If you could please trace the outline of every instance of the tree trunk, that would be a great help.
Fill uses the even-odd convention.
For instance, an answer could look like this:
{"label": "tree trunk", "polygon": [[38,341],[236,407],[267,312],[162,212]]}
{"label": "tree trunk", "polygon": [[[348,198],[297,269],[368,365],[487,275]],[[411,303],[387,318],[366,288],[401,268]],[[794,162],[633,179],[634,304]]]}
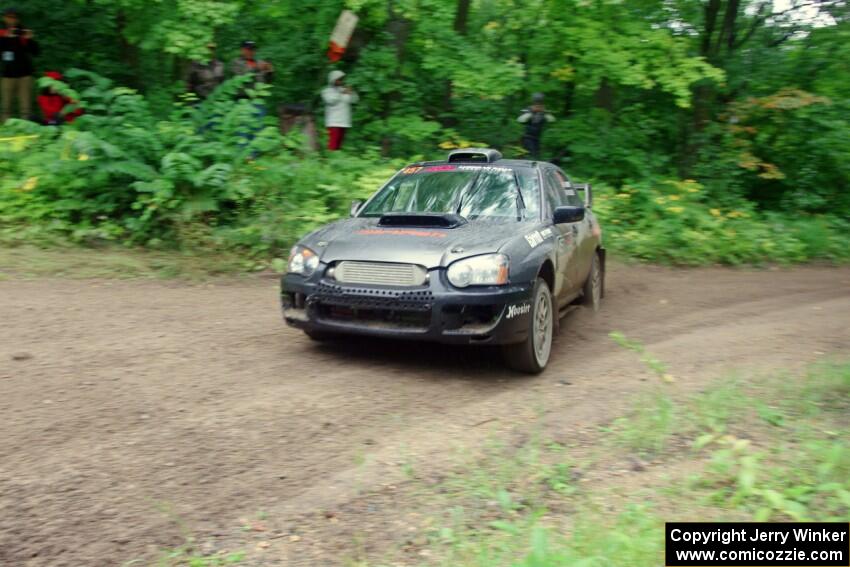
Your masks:
{"label": "tree trunk", "polygon": [[453,27],[455,31],[461,35],[467,35],[467,26],[471,0],[458,0]]}
{"label": "tree trunk", "polygon": [[[387,4],[389,17],[387,24],[387,30],[392,37],[392,44],[394,48],[396,57],[396,66],[394,74],[395,79],[400,79],[401,77],[406,45],[410,32],[410,21],[397,13],[394,8],[393,1],[388,0]],[[381,114],[383,120],[385,121],[391,116],[393,107],[398,97],[398,92],[394,91],[383,96],[383,106]],[[385,131],[381,144],[382,148],[382,153],[385,157],[391,153],[392,143],[391,137],[389,132]]]}
{"label": "tree trunk", "polygon": [[610,82],[607,77],[602,79],[602,80],[594,95],[594,98],[596,107],[606,110],[610,113],[614,113],[614,90]]}
{"label": "tree trunk", "polygon": [[725,47],[727,56],[733,50],[736,38],[736,25],[740,7],[740,0],[728,0],[724,16],[723,25],[715,49],[717,58],[720,59],[720,52]]}
{"label": "tree trunk", "polygon": [[704,9],[704,18],[705,18],[701,43],[700,54],[710,60],[712,58],[713,50],[712,40],[716,27],[717,17],[719,13],[721,5],[721,0],[709,0]]}
{"label": "tree trunk", "polygon": [[[456,7],[453,28],[456,33],[462,36],[466,36],[468,27],[468,22],[471,0],[458,0]],[[443,108],[441,113],[444,117],[442,121],[445,126],[450,127],[456,126],[457,121],[453,114],[453,83],[450,78],[445,85],[443,97]]]}
{"label": "tree trunk", "polygon": [[129,71],[126,75],[126,80],[129,86],[133,88],[140,89],[142,85],[140,79],[138,50],[136,46],[128,42],[124,34],[127,21],[127,17],[123,10],[119,10],[116,15],[116,27],[118,34],[120,48],[120,52],[119,56],[125,67]]}

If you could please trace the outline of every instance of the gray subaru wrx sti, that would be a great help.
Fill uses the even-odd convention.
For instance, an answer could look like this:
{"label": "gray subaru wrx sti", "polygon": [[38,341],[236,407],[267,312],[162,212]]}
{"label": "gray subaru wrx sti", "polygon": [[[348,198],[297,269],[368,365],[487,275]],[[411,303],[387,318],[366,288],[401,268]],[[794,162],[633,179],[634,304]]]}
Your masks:
{"label": "gray subaru wrx sti", "polygon": [[549,360],[553,335],[561,315],[578,302],[597,310],[604,292],[605,258],[600,227],[592,212],[592,194],[589,185],[574,185],[558,167],[544,162],[502,159],[500,152],[488,149],[465,149],[451,152],[446,161],[416,163],[402,169],[365,203],[352,203],[351,218],[331,223],[304,237],[292,250],[281,290],[284,321],[318,340],[345,333],[466,344],[499,344],[509,365],[523,372],[540,373]]}

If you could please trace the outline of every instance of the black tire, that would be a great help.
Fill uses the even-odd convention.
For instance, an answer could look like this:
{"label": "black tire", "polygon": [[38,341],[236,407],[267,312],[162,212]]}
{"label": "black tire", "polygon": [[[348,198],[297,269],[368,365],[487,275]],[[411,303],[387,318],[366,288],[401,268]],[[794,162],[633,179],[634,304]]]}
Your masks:
{"label": "black tire", "polygon": [[502,345],[502,353],[508,366],[517,371],[532,374],[538,374],[544,370],[550,357],[556,317],[555,309],[550,289],[545,280],[538,277],[532,295],[532,308],[530,314],[528,335],[525,341],[514,344]]}
{"label": "black tire", "polygon": [[604,287],[604,271],[601,264],[599,253],[595,253],[593,257],[589,275],[583,286],[582,304],[590,308],[594,311],[598,311],[601,305],[601,301]]}

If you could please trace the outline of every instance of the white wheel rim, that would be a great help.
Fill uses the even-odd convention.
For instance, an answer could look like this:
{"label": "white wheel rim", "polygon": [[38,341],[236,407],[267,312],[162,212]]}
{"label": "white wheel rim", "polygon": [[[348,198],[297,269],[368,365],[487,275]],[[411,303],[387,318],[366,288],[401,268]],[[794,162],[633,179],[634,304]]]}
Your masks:
{"label": "white wheel rim", "polygon": [[540,291],[535,302],[535,309],[533,315],[533,344],[535,357],[538,365],[543,366],[547,363],[551,351],[552,335],[552,318],[553,316],[550,295],[542,291]]}

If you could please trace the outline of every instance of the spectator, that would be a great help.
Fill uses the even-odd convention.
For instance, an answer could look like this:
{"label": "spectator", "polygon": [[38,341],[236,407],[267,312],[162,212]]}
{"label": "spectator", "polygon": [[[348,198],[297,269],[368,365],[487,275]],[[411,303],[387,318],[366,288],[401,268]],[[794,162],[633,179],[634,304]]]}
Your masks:
{"label": "spectator", "polygon": [[525,131],[522,140],[523,147],[528,151],[530,158],[535,160],[540,159],[540,148],[542,135],[545,124],[555,120],[554,116],[546,111],[543,104],[544,96],[542,93],[535,93],[532,97],[532,104],[530,108],[523,109],[522,114],[518,117],[518,122],[525,124]]}
{"label": "spectator", "polygon": [[193,93],[201,100],[207,98],[224,80],[224,64],[215,57],[216,44],[211,42],[207,46],[209,53],[209,58],[207,62],[199,61],[195,61],[191,62],[188,72],[187,83],[188,91]]}
{"label": "spectator", "polygon": [[322,92],[322,97],[325,104],[325,125],[327,129],[329,138],[328,145],[328,150],[335,151],[341,148],[347,129],[351,128],[351,105],[358,102],[358,96],[351,88],[344,84],[345,73],[336,69],[328,74],[328,85]]}
{"label": "spectator", "polygon": [[231,63],[231,73],[235,76],[247,75],[249,74],[254,76],[254,85],[261,83],[271,83],[273,76],[273,66],[267,61],[256,59],[256,42],[246,40],[241,43],[241,55]]}
{"label": "spectator", "polygon": [[2,98],[2,111],[0,111],[0,124],[12,116],[13,99],[17,98],[18,117],[26,119],[30,118],[32,97],[33,69],[32,57],[39,54],[39,46],[35,39],[32,30],[26,28],[21,24],[17,10],[13,8],[7,8],[3,13],[4,28],[0,28],[0,55],[3,67],[0,83],[0,98]]}
{"label": "spectator", "polygon": [[[269,62],[256,59],[256,42],[246,40],[242,42],[240,57],[234,60],[231,65],[231,71],[234,76],[240,76],[249,75],[253,77],[253,83],[245,86],[247,88],[255,88],[259,84],[267,84],[271,82],[273,77],[273,67]],[[248,131],[244,131],[239,134],[246,146],[251,141],[262,127],[263,119],[266,115],[266,108],[261,99],[253,101],[255,123],[249,126]],[[247,98],[248,94],[243,89],[240,93],[239,98]],[[256,158],[257,151],[252,151],[250,158]]]}
{"label": "spectator", "polygon": [[[74,119],[82,114],[82,109],[76,109],[69,112],[63,112],[66,106],[77,103],[69,98],[58,93],[52,88],[44,88],[38,97],[37,101],[42,113],[44,125],[56,125],[64,123],[71,123]],[[63,77],[60,72],[52,71],[48,71],[43,75],[58,81],[62,81]]]}

